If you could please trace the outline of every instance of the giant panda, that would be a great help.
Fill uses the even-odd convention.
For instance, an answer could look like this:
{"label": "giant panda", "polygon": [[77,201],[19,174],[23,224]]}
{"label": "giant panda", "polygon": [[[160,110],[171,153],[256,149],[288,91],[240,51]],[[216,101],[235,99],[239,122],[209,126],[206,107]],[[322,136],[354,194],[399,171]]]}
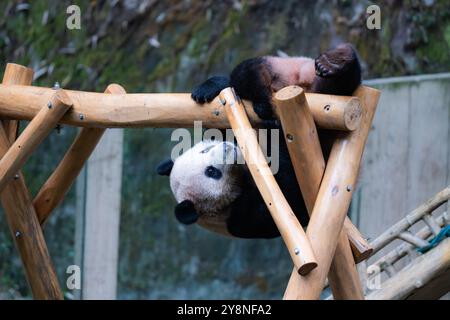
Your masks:
{"label": "giant panda", "polygon": [[[197,144],[173,161],[169,159],[161,163],[157,169],[158,174],[169,176],[171,188],[177,202],[175,209],[175,217],[183,224],[196,223],[212,231],[229,236],[243,238],[273,238],[280,235],[276,226],[245,164],[229,161],[231,157],[236,160],[240,154],[239,148],[234,143],[212,140],[206,140]],[[304,57],[258,57],[243,61],[231,72],[230,77],[216,76],[208,79],[193,90],[192,97],[199,104],[210,102],[225,88],[232,86],[240,98],[252,101],[255,113],[262,119],[266,129],[282,129],[273,114],[272,101],[272,94],[283,87],[290,85],[299,85],[309,92],[339,95],[351,95],[361,82],[361,68],[357,53],[350,44],[344,43],[319,55],[316,59]],[[307,225],[309,219],[289,156],[283,134],[279,134],[279,170],[274,176],[292,209],[303,226]],[[319,130],[325,158],[327,158],[331,144],[326,138],[330,136]]]}

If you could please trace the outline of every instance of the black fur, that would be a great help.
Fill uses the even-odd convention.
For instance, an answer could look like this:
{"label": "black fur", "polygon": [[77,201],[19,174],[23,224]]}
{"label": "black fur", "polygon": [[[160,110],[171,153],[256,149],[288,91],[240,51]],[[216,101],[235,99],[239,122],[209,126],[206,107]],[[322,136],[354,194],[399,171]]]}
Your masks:
{"label": "black fur", "polygon": [[[271,69],[265,58],[254,58],[242,62],[232,71],[229,82],[226,77],[213,77],[194,89],[192,96],[194,100],[200,103],[208,102],[214,99],[229,83],[241,98],[253,101],[254,110],[260,118],[267,120],[267,129],[282,129],[273,119],[271,99],[272,98],[271,83],[277,76]],[[311,92],[341,95],[351,95],[361,82],[361,68],[356,52],[350,44],[343,44],[334,49],[322,53],[315,61],[316,76],[311,86]],[[280,235],[260,194],[249,173],[248,172],[243,190],[245,190],[233,204],[231,214],[227,222],[228,231],[236,237],[249,238],[272,238]],[[301,195],[283,135],[281,130],[280,139],[279,170],[275,177],[293,211],[299,219],[303,226],[307,225],[309,219],[305,205]],[[329,155],[330,142],[324,143],[321,139],[325,158]],[[324,132],[318,132],[322,139]]]}
{"label": "black fur", "polygon": [[160,163],[156,169],[156,170],[159,175],[168,176],[169,176],[173,167],[174,163],[171,159],[167,159]]}
{"label": "black fur", "polygon": [[210,78],[200,85],[193,89],[191,95],[192,99],[199,103],[204,103],[212,101],[222,90],[230,86],[228,77],[219,76],[215,76]]}
{"label": "black fur", "polygon": [[182,223],[187,225],[195,223],[198,219],[199,216],[195,209],[194,204],[189,200],[184,200],[176,205],[175,210],[175,215],[178,221]]}

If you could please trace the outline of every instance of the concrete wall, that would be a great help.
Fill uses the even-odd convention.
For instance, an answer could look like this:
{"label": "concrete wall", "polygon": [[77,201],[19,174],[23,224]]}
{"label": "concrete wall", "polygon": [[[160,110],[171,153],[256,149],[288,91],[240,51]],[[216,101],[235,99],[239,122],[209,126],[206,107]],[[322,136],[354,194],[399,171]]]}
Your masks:
{"label": "concrete wall", "polygon": [[391,225],[402,218],[410,211],[439,191],[450,184],[450,73],[433,75],[391,78],[367,81],[367,85],[380,89],[382,93],[363,157],[363,165],[359,180],[358,192],[352,204],[352,218],[367,237],[374,238]]}

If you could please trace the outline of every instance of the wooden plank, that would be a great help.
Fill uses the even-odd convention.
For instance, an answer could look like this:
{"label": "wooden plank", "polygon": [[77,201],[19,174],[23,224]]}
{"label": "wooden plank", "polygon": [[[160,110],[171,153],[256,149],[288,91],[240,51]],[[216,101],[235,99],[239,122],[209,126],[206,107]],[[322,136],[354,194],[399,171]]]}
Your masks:
{"label": "wooden plank", "polygon": [[82,262],[81,267],[83,275],[81,293],[82,299],[115,299],[117,288],[117,272],[119,241],[119,232],[121,205],[122,154],[123,140],[123,129],[118,129],[107,130],[86,164],[85,199],[84,218],[82,223],[83,229],[78,229],[77,234],[82,233],[84,236],[82,250]]}
{"label": "wooden plank", "polygon": [[[275,94],[275,102],[282,126],[286,142],[299,186],[309,214],[311,214],[320,186],[325,169],[325,162],[315,124],[307,103],[304,90],[297,86],[291,86],[282,89]],[[360,300],[364,298],[359,277],[353,257],[347,233],[343,230],[338,242],[330,271],[328,275],[333,293],[334,299],[345,299]],[[297,292],[294,296],[298,296]]]}
{"label": "wooden plank", "polygon": [[[217,98],[211,103],[200,105],[190,98],[190,94],[182,93],[126,94],[116,95],[66,90],[74,105],[71,111],[62,119],[62,123],[78,126],[89,127],[192,127],[194,120],[202,120],[205,127],[222,128],[230,128],[229,122]],[[346,131],[357,126],[360,120],[360,107],[359,100],[354,97],[335,96],[311,93],[307,93],[307,98],[317,125],[322,128],[335,129]],[[31,120],[41,108],[51,97],[53,90],[49,88],[16,86],[0,86],[0,117],[12,119],[20,119]],[[247,113],[253,126],[258,126],[262,121],[254,112],[250,102],[245,102]]]}
{"label": "wooden plank", "polygon": [[[34,299],[63,299],[63,295],[59,285],[55,271],[53,267],[45,241],[41,228],[22,174],[20,172],[17,178],[7,185],[1,194],[1,201],[12,236],[18,250],[23,263],[27,279],[33,295]],[[3,156],[8,150],[10,146],[10,141],[1,124],[0,127],[0,156]],[[22,77],[19,75],[13,75],[17,79],[28,79],[20,84],[28,85],[31,84],[32,76]],[[8,74],[30,72],[25,67],[9,67],[17,70]],[[12,83],[7,78],[6,82]]]}
{"label": "wooden plank", "polygon": [[271,171],[259,146],[255,132],[251,126],[245,111],[244,107],[232,88],[226,88],[220,92],[220,98],[223,103],[226,113],[244,158],[257,187],[260,192],[263,199],[288,249],[290,255],[299,274],[305,275],[318,266],[317,265],[311,246],[301,225],[290,207],[278,185]]}
{"label": "wooden plank", "polygon": [[72,105],[70,100],[63,90],[60,89],[54,93],[52,99],[47,102],[29,124],[18,138],[0,160],[0,192],[13,178],[23,166],[32,153],[47,136],[56,125],[60,119]]}
{"label": "wooden plank", "polygon": [[[102,128],[82,128],[75,140],[66,153],[64,157],[52,174],[41,188],[33,203],[39,218],[41,225],[47,220],[51,213],[62,201],[87,160],[97,145],[106,130]],[[120,94],[124,94],[125,90],[120,85],[112,84],[105,91],[105,93]]]}
{"label": "wooden plank", "polygon": [[361,86],[355,91],[355,95],[360,98],[363,108],[362,122],[359,128],[352,132],[339,134],[333,145],[322,182],[308,227],[307,234],[318,261],[318,267],[310,272],[307,277],[300,277],[295,274],[291,276],[285,296],[290,296],[293,289],[299,293],[292,298],[301,299],[318,299],[322,290],[335,252],[336,246],[350,203],[351,198],[359,171],[360,163],[365,144],[376,108],[380,92],[377,90]]}

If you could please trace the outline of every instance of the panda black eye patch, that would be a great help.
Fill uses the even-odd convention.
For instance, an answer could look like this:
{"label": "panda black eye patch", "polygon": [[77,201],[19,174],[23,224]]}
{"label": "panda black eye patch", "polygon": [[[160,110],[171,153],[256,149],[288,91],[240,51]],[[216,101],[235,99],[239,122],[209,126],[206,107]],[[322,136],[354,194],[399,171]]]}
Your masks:
{"label": "panda black eye patch", "polygon": [[218,180],[222,177],[222,172],[218,169],[212,166],[208,166],[205,171],[205,175],[210,178],[212,178]]}
{"label": "panda black eye patch", "polygon": [[208,147],[201,151],[200,153],[203,153],[201,154],[209,152],[214,146],[215,145],[212,145]]}

